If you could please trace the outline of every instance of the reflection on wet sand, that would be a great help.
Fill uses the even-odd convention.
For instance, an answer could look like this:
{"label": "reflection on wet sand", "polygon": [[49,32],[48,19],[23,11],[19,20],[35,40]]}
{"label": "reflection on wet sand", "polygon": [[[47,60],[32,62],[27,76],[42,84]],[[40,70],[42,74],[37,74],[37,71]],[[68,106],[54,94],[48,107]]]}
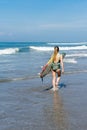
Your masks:
{"label": "reflection on wet sand", "polygon": [[53,101],[51,106],[47,106],[45,109],[46,116],[45,114],[45,116],[47,120],[48,126],[49,124],[52,130],[52,126],[53,128],[53,130],[55,129],[56,130],[68,130],[69,129],[68,126],[68,121],[67,116],[65,110],[64,112],[63,103],[61,97],[58,93],[59,92],[54,92],[53,95]]}
{"label": "reflection on wet sand", "polygon": [[55,124],[59,126],[58,127],[60,128],[60,130],[62,129],[63,130],[67,129],[65,130],[69,129],[68,128],[67,120],[65,110],[64,112],[63,104],[62,100],[59,94],[60,93],[55,92],[54,95],[54,99],[53,97],[54,102],[53,106],[54,105],[53,109],[54,117]]}

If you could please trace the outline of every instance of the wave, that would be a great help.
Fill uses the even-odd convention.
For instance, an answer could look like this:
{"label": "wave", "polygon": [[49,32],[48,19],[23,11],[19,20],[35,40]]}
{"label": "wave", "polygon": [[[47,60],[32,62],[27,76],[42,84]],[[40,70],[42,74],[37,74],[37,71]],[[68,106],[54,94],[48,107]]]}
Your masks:
{"label": "wave", "polygon": [[86,50],[87,48],[87,46],[83,45],[84,46],[80,46],[68,47],[60,47],[60,50]]}
{"label": "wave", "polygon": [[39,51],[53,51],[53,47],[41,47],[31,46],[28,48],[33,49]]}
{"label": "wave", "polygon": [[[83,45],[84,46],[80,46],[68,47],[60,47],[60,50],[86,50],[87,48],[87,46]],[[39,51],[53,51],[55,49],[52,47],[45,47],[47,46],[43,47],[30,46],[29,48],[32,49]]]}
{"label": "wave", "polygon": [[18,51],[19,53],[19,48],[8,48],[0,50],[0,55],[13,54],[17,53]]}
{"label": "wave", "polygon": [[[29,49],[32,49],[36,51],[53,51],[54,49],[54,47],[50,46],[52,47],[44,46],[28,46],[28,47],[14,48],[10,48],[0,49],[0,55],[14,54],[20,52],[29,52]],[[64,51],[75,50],[87,50],[87,46],[83,45],[85,46],[81,46],[67,47],[69,46],[65,47],[60,47],[60,50]],[[78,53],[80,54],[76,53],[78,54],[71,54],[66,56],[69,57],[84,57],[82,56],[87,57],[87,54],[85,53]]]}
{"label": "wave", "polygon": [[[33,75],[25,77],[13,78],[0,79],[0,83],[9,82],[14,82],[12,81],[16,82],[15,81],[25,80],[29,80],[37,78],[41,78],[40,77],[37,73],[37,75],[35,75],[31,76]],[[87,73],[87,72],[86,68],[85,70],[78,70],[70,71],[66,71],[65,70],[64,75],[76,74],[83,73]],[[50,74],[46,75],[49,76],[50,76]]]}
{"label": "wave", "polygon": [[62,43],[52,42],[54,43],[51,42],[46,44],[51,45],[60,45],[58,46],[63,45],[87,45],[87,42],[74,42],[66,43]]}
{"label": "wave", "polygon": [[71,63],[76,64],[77,62],[74,58],[70,59],[72,58],[68,59],[64,59],[64,62],[69,63]]}
{"label": "wave", "polygon": [[77,53],[75,54],[67,54],[66,57],[87,57],[87,53]]}

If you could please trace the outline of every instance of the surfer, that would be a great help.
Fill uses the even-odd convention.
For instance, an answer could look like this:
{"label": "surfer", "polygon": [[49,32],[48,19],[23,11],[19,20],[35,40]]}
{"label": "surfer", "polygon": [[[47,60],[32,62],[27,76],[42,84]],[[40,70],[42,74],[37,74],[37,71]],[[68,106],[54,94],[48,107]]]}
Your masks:
{"label": "surfer", "polygon": [[[53,88],[54,92],[56,90],[58,90],[58,85],[60,80],[61,74],[61,70],[63,74],[64,72],[64,68],[63,59],[62,55],[59,54],[59,48],[60,47],[56,46],[54,48],[53,60],[51,68],[52,68],[52,78],[53,76],[52,81]],[[56,79],[56,75],[57,73],[57,77]],[[62,71],[61,69],[62,66]]]}
{"label": "surfer", "polygon": [[[64,73],[64,68],[63,59],[63,55],[61,54],[59,54],[59,47],[57,46],[54,47],[54,52],[51,57],[50,59],[44,67],[43,67],[41,75],[44,71],[45,69],[46,71],[47,66],[51,65],[52,77],[52,83],[53,87],[52,90],[54,91],[58,90],[58,85],[60,80],[61,74],[62,73]],[[56,79],[56,75],[57,73],[57,77]]]}

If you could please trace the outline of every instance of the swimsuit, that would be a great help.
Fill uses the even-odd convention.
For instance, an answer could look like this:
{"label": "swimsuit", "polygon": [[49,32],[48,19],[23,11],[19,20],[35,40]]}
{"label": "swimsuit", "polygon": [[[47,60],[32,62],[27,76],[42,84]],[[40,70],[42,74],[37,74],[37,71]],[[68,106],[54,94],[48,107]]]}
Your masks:
{"label": "swimsuit", "polygon": [[59,69],[60,69],[60,62],[55,63],[53,62],[51,66],[52,70],[55,71]]}

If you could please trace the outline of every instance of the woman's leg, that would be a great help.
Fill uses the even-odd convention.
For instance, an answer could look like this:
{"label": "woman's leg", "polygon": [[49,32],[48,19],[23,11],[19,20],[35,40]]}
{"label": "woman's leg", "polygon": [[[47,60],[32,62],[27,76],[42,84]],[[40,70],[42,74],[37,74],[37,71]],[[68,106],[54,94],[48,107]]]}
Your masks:
{"label": "woman's leg", "polygon": [[56,87],[55,83],[56,81],[56,72],[52,71],[52,83],[54,90]]}
{"label": "woman's leg", "polygon": [[59,68],[56,72],[58,76],[56,82],[56,86],[58,86],[60,80],[61,74],[61,70]]}

